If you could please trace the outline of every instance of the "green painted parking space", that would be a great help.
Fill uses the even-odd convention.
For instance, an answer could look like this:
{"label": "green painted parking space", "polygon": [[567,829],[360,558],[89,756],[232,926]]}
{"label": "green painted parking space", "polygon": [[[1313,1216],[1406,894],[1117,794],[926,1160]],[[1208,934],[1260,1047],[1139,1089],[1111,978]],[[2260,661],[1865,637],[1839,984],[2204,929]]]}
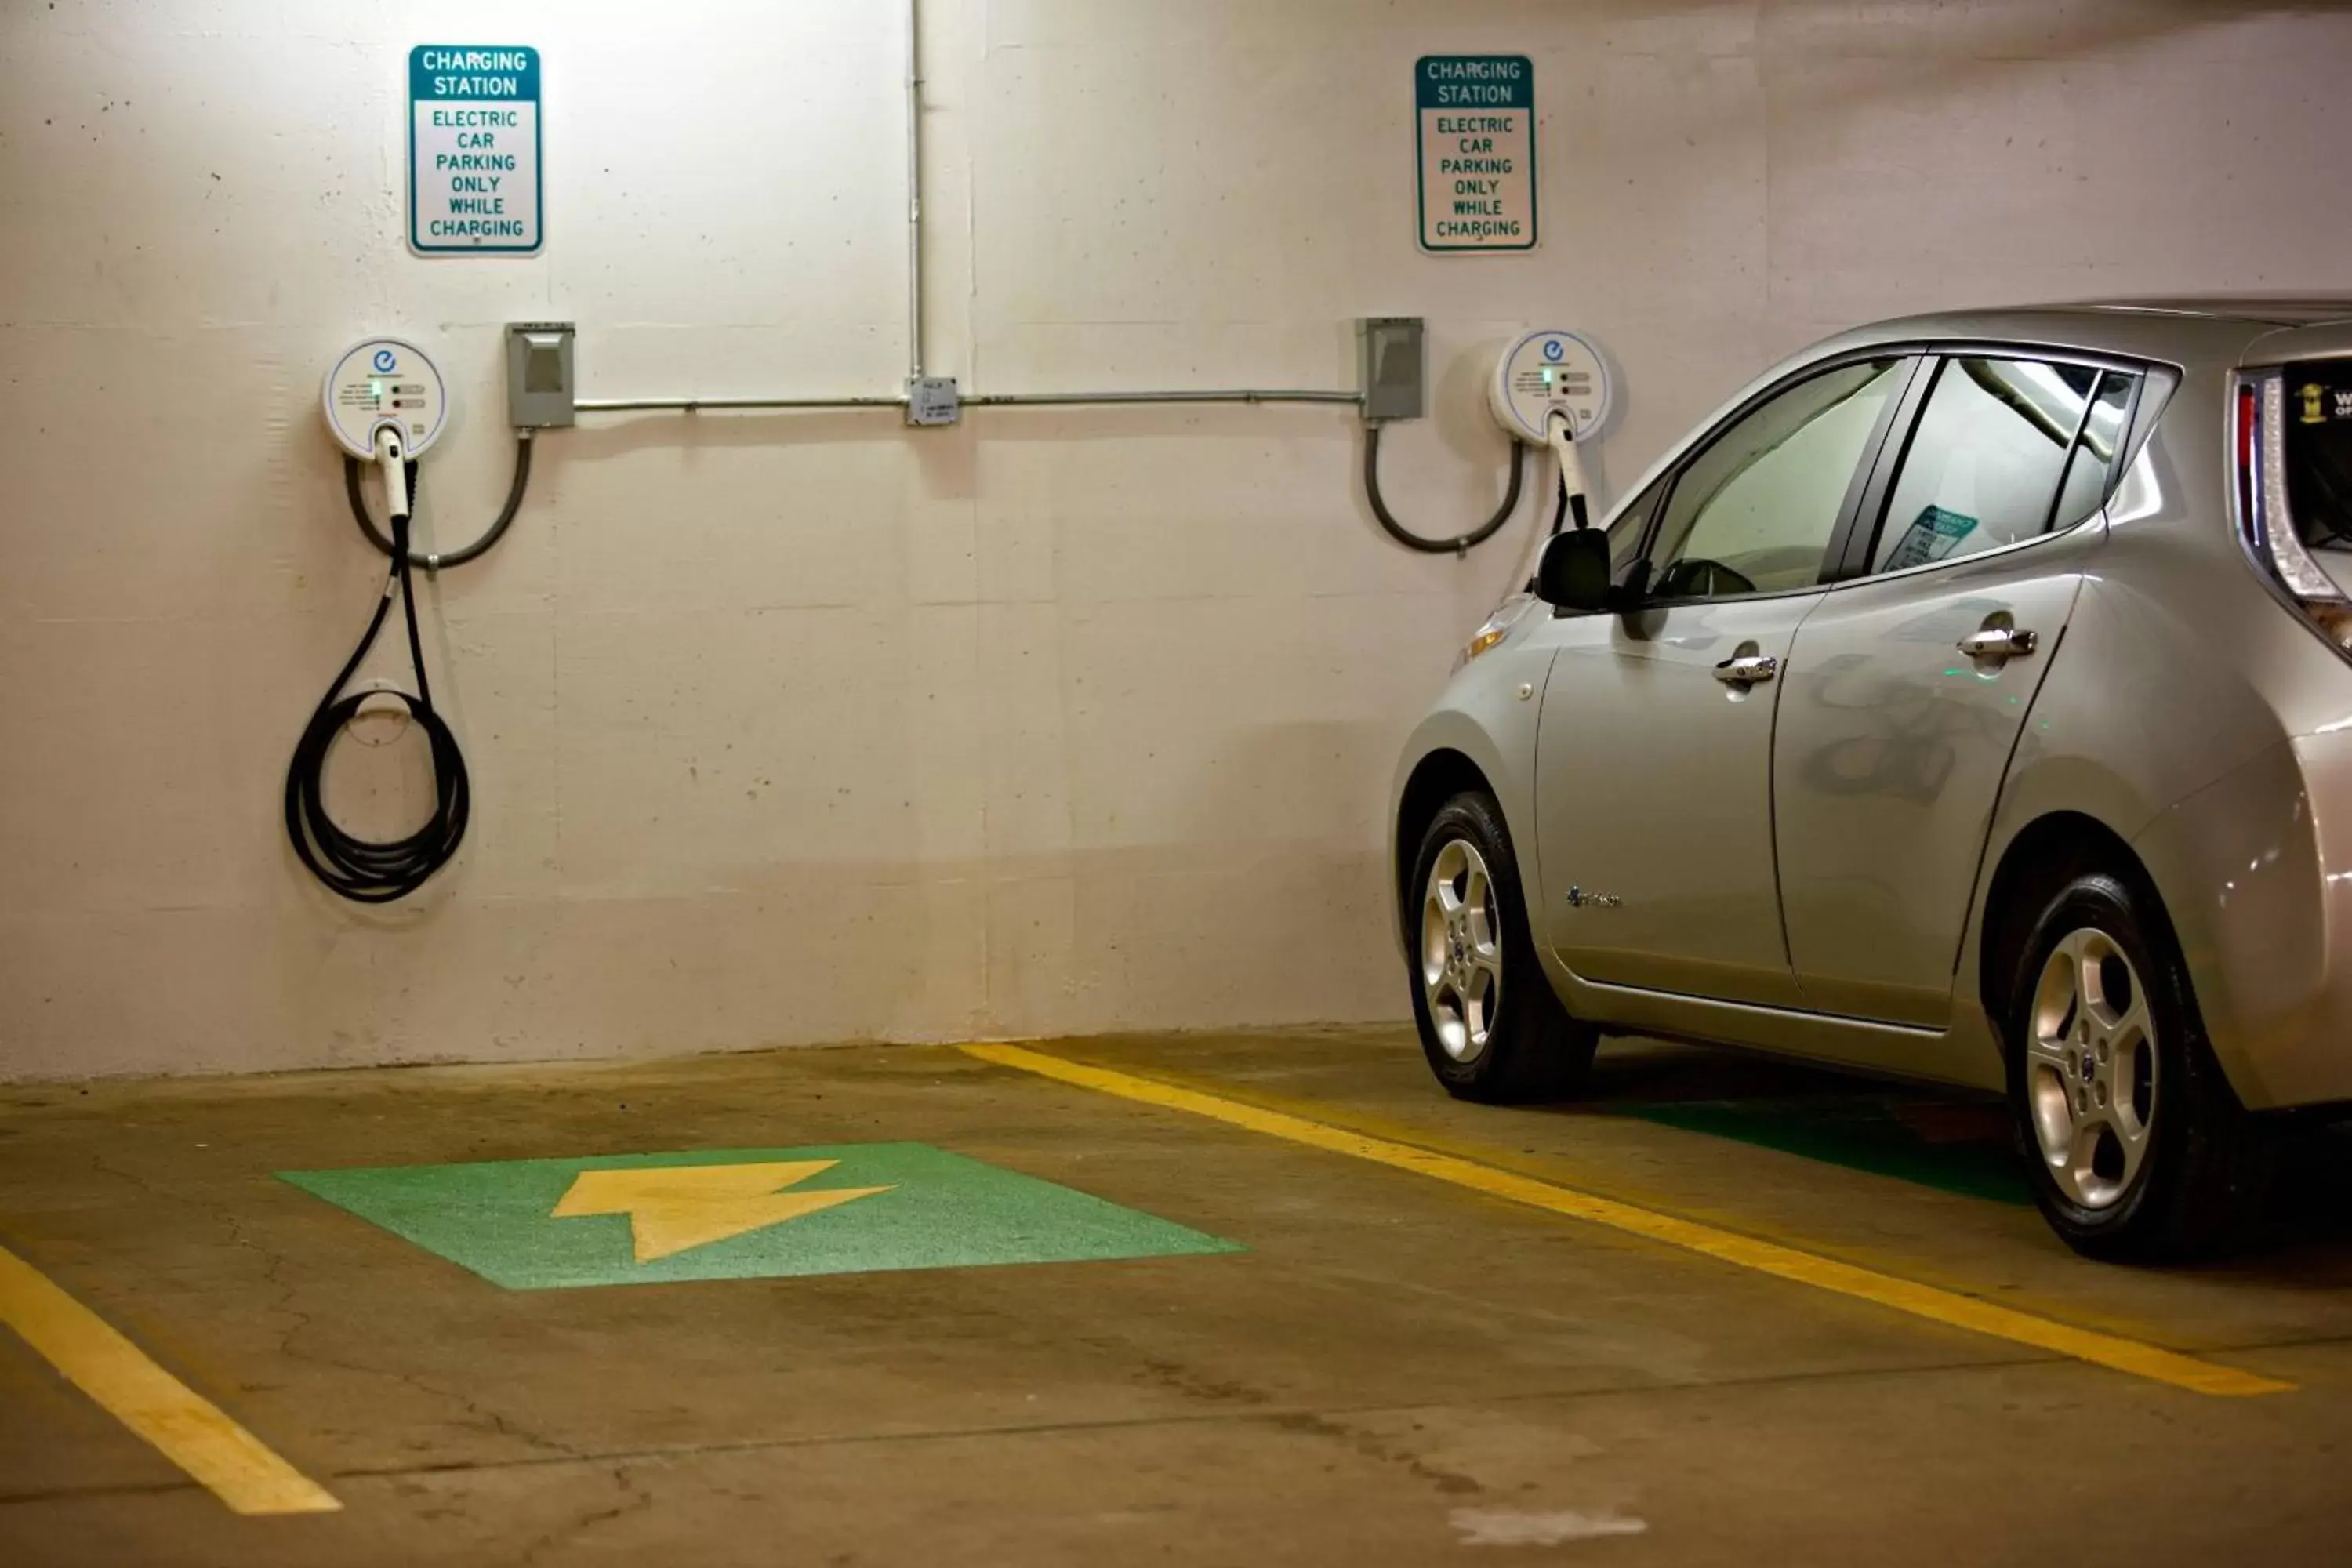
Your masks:
{"label": "green painted parking space", "polygon": [[804,1148],[698,1151],[471,1163],[279,1172],[280,1178],[509,1289],[532,1289],[1212,1254],[1243,1250],[1237,1244],[1082,1193],[917,1142],[887,1142]]}
{"label": "green painted parking space", "polygon": [[1685,1131],[1702,1132],[1964,1195],[2010,1204],[2028,1205],[2032,1198],[2017,1164],[2003,1110],[1997,1105],[1895,1096],[1857,1094],[1845,1096],[1688,1100],[1611,1106],[1610,1111]]}

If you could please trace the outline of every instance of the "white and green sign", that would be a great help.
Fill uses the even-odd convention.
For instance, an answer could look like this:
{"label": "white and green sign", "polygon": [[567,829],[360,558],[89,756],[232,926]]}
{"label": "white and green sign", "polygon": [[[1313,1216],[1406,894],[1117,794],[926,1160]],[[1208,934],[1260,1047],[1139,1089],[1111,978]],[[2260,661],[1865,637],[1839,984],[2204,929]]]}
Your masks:
{"label": "white and green sign", "polygon": [[423,254],[524,254],[538,251],[543,237],[540,54],[532,47],[427,45],[412,49],[409,58],[409,243]]}
{"label": "white and green sign", "polygon": [[1532,62],[1524,55],[1423,56],[1415,65],[1420,244],[1430,252],[1510,252],[1534,249],[1538,240],[1535,118]]}

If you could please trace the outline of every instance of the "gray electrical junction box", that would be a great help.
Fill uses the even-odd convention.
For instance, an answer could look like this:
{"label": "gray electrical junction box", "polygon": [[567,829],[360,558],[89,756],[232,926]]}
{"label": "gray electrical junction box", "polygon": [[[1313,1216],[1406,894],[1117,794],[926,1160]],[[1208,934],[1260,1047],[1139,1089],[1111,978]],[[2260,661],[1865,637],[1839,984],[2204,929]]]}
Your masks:
{"label": "gray electrical junction box", "polygon": [[574,325],[569,322],[509,323],[507,329],[507,377],[510,425],[518,430],[572,426],[576,424],[574,363]]}
{"label": "gray electrical junction box", "polygon": [[944,426],[959,424],[961,408],[959,384],[952,376],[911,378],[907,384],[906,424],[911,426]]}
{"label": "gray electrical junction box", "polygon": [[1358,324],[1360,385],[1362,418],[1367,424],[1420,418],[1424,413],[1423,320],[1420,318],[1360,318]]}

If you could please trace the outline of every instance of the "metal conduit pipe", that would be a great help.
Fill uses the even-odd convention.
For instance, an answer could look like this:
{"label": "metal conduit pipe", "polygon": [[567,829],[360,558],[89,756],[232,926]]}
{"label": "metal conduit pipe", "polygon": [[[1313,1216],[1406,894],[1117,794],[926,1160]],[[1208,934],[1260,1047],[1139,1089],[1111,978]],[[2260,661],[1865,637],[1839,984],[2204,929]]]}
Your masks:
{"label": "metal conduit pipe", "polygon": [[[1361,403],[1360,392],[1318,389],[1242,389],[1068,392],[969,395],[960,399],[963,406],[1065,406],[1174,404],[1296,404],[1353,406]],[[772,398],[768,397],[581,398],[573,405],[578,413],[812,410],[904,407],[907,400],[902,395],[862,397]]]}
{"label": "metal conduit pipe", "polygon": [[924,376],[924,339],[922,280],[920,89],[922,81],[919,62],[919,0],[908,0],[906,17],[906,82],[907,113],[909,381],[919,380]]}
{"label": "metal conduit pipe", "polygon": [[906,400],[902,395],[863,397],[817,397],[797,398],[752,397],[696,397],[579,399],[573,405],[577,413],[611,413],[649,411],[693,413],[707,410],[811,410],[904,407]]}
{"label": "metal conduit pipe", "polygon": [[1218,389],[1207,390],[1012,394],[979,394],[965,395],[961,401],[967,406],[1030,406],[1155,404],[1306,404],[1355,405],[1361,403],[1361,395],[1354,391],[1297,389]]}

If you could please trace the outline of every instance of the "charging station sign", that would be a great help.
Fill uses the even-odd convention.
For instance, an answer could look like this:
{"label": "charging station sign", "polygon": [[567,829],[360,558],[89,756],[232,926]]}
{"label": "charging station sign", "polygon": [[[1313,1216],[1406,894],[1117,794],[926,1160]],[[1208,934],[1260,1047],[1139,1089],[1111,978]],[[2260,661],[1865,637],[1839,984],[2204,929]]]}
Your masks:
{"label": "charging station sign", "polygon": [[1537,247],[1536,133],[1532,61],[1523,55],[1423,56],[1415,64],[1420,245],[1433,253],[1528,251]]}
{"label": "charging station sign", "polygon": [[530,47],[425,46],[414,47],[409,56],[409,244],[418,254],[526,254],[539,250],[542,238],[541,71],[539,52]]}

